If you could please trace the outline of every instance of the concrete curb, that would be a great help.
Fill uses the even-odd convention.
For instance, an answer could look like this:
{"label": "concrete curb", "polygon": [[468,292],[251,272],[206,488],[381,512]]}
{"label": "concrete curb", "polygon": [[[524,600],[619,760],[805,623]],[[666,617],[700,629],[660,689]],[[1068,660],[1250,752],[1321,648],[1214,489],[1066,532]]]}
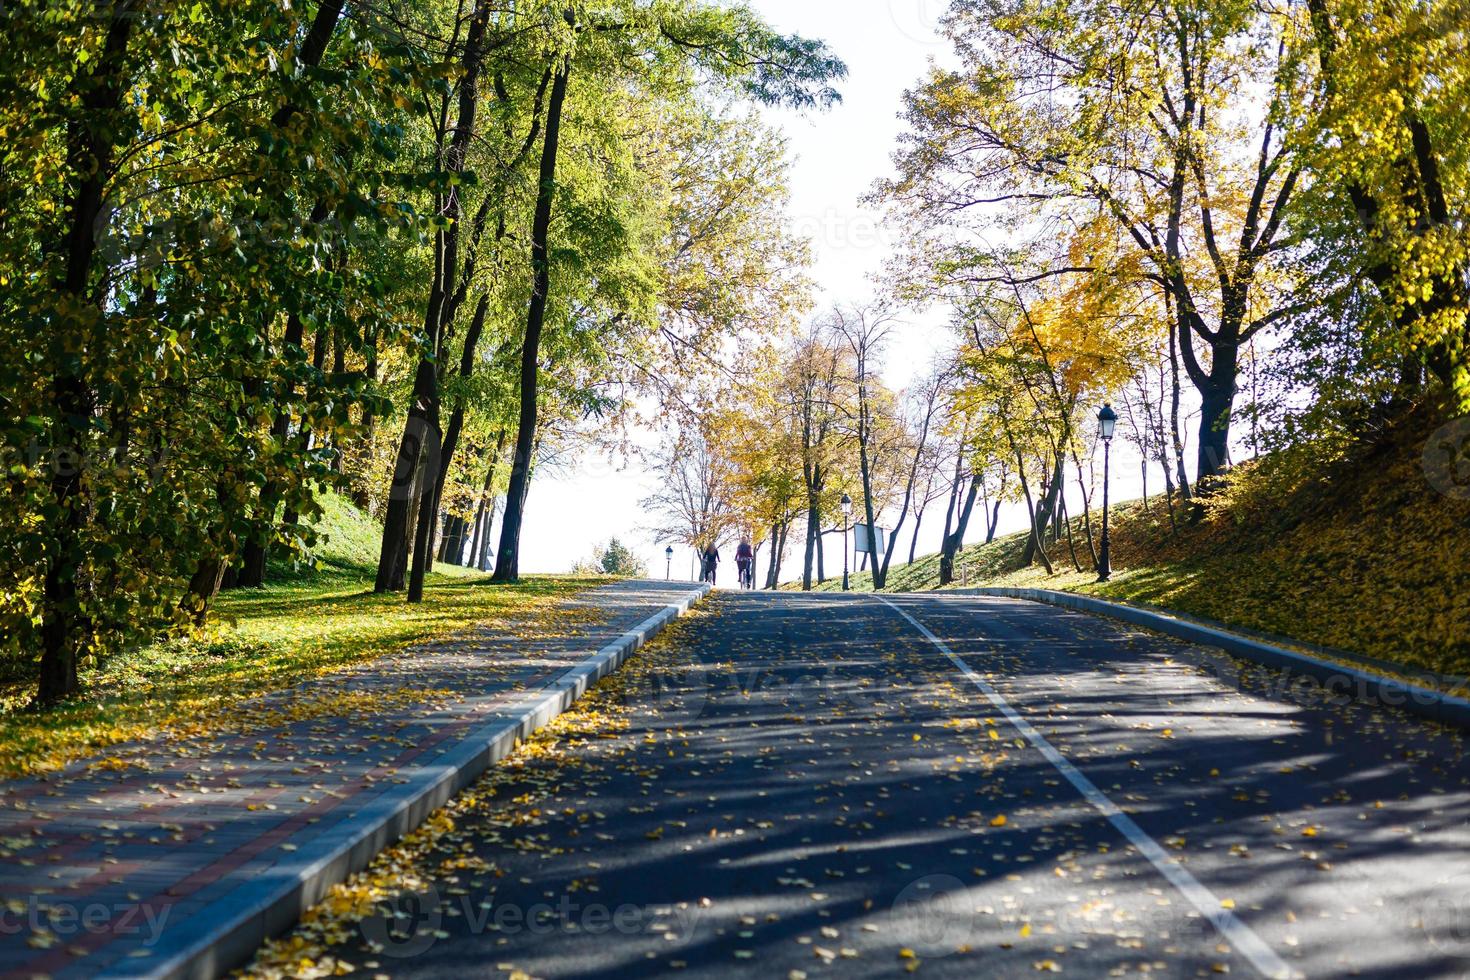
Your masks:
{"label": "concrete curb", "polygon": [[1184,640],[1218,648],[1246,660],[1315,679],[1329,692],[1352,695],[1360,700],[1395,708],[1444,724],[1470,729],[1470,700],[1333,661],[1314,657],[1164,612],[1071,593],[1050,590],[995,587],[954,590],[948,594],[1005,597],[1044,603],[1096,615],[1106,616]]}
{"label": "concrete curb", "polygon": [[330,888],[366,866],[379,852],[425,820],[430,814],[511,752],[515,745],[563,713],[597,681],[618,669],[634,653],[710,591],[709,585],[690,585],[689,594],[654,614],[545,687],[529,692],[493,721],[470,734],[431,765],[420,767],[409,779],[348,816],[291,862],[280,862],[265,875],[238,888],[216,903],[217,909],[198,912],[176,928],[166,931],[146,972],[139,973],[136,964],[118,963],[98,974],[105,977],[214,978],[247,961],[265,940],[282,932],[325,895]]}

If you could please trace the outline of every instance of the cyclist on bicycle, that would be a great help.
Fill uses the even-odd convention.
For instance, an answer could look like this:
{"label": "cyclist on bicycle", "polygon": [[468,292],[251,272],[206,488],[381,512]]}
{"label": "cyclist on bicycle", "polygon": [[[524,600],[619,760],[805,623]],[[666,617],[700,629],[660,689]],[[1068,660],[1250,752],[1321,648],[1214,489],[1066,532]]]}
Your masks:
{"label": "cyclist on bicycle", "polygon": [[753,589],[753,568],[755,555],[753,547],[748,537],[742,537],[737,549],[735,558],[739,574],[739,583],[742,588]]}
{"label": "cyclist on bicycle", "polygon": [[720,555],[716,544],[712,541],[704,550],[702,554],[703,572],[703,579],[712,585],[716,584],[716,578],[717,568],[720,561]]}

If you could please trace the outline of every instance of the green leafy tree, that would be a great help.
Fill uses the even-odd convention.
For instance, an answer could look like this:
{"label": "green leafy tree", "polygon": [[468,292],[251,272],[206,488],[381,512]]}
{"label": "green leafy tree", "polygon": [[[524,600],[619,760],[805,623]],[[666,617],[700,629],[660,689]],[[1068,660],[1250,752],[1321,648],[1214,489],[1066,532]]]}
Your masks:
{"label": "green leafy tree", "polygon": [[567,108],[572,79],[595,93],[600,86],[586,82],[600,76],[616,78],[618,86],[662,98],[711,83],[763,103],[807,107],[832,104],[839,97],[829,83],[843,75],[846,68],[817,42],[780,36],[746,7],[722,7],[693,1],[649,4],[627,1],[591,9],[568,8],[564,17],[566,30],[557,51],[530,236],[532,281],[521,348],[520,407],[509,487],[495,570],[496,581],[515,581],[518,576],[519,541],[536,440],[542,339],[552,287],[551,233],[558,191],[561,118]]}
{"label": "green leafy tree", "polygon": [[621,577],[646,577],[648,573],[646,563],[614,536],[602,550],[600,558],[600,565],[605,574]]}
{"label": "green leafy tree", "polygon": [[[39,648],[40,699],[49,702],[77,691],[80,665],[150,632],[203,614],[237,549],[256,533],[255,500],[272,480],[298,510],[310,506],[308,487],[330,477],[322,443],[272,438],[279,411],[312,423],[328,442],[369,394],[344,352],[340,373],[293,357],[292,312],[326,341],[356,342],[338,317],[346,304],[331,298],[320,315],[308,310],[319,298],[302,293],[345,268],[327,258],[358,223],[401,224],[354,163],[384,153],[392,131],[378,126],[387,63],[370,31],[342,32],[340,2],[290,10],[268,1],[213,6],[120,0],[106,4],[8,3],[0,16],[8,41],[0,60],[0,195],[8,204],[0,228],[0,319],[19,368],[0,376],[7,448],[23,463],[9,470],[11,504],[4,519],[19,549],[4,569],[6,642],[17,657]],[[380,323],[363,303],[358,324],[372,332]]]}

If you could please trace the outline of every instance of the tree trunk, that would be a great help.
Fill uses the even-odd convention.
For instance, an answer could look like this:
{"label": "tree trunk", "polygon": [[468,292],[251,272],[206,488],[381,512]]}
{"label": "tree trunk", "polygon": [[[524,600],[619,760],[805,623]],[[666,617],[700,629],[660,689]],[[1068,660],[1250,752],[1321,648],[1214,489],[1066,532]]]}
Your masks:
{"label": "tree trunk", "polygon": [[1088,549],[1092,562],[1092,567],[1096,568],[1099,564],[1097,551],[1094,541],[1094,536],[1090,518],[1090,491],[1082,469],[1080,458],[1074,450],[1073,457],[1078,474],[1078,482],[1084,505],[1084,527]]}
{"label": "tree trunk", "polygon": [[1080,574],[1083,570],[1077,552],[1070,514],[1066,507],[1065,494],[1061,498],[1061,511],[1060,522],[1065,529],[1065,534],[1070,556],[1073,562],[1075,570]]}
{"label": "tree trunk", "polygon": [[1028,566],[1035,557],[1039,556],[1048,575],[1054,574],[1054,569],[1042,543],[1037,528],[1039,521],[1030,485],[1025,473],[1025,463],[1023,455],[1008,433],[1008,438],[1015,453],[1019,476],[1028,513],[1029,538],[1027,552],[1031,555],[1026,560]]}
{"label": "tree trunk", "polygon": [[[1043,548],[1046,531],[1049,527],[1057,505],[1057,497],[1064,484],[1064,458],[1058,453],[1050,478],[1046,485],[1044,497],[1032,515],[1032,520],[1034,533],[1029,538],[1023,554],[1023,563],[1030,566],[1036,559],[1036,549]],[[1024,469],[1024,464],[1018,460],[1018,464]],[[1045,563],[1049,566],[1049,559]]]}
{"label": "tree trunk", "polygon": [[954,570],[955,558],[962,548],[967,528],[982,481],[981,475],[977,473],[972,476],[952,533],[947,527],[941,550],[940,565],[940,586],[949,585],[954,579]]}
{"label": "tree trunk", "polygon": [[417,369],[409,416],[399,441],[384,514],[383,533],[375,592],[397,591],[394,581],[399,578],[398,571],[404,560],[404,544],[411,518],[411,508],[422,491],[419,480],[422,460],[437,451],[438,434],[429,421],[428,404],[435,400],[434,393],[437,384],[434,363],[422,358]]}
{"label": "tree trunk", "polygon": [[819,584],[824,583],[827,579],[825,572],[825,532],[819,527],[816,544],[817,575]]}
{"label": "tree trunk", "polygon": [[784,565],[784,555],[787,547],[792,519],[788,518],[782,522],[780,538],[780,546],[775,555],[776,565],[775,583],[770,587],[774,590],[779,588],[781,571]]}
{"label": "tree trunk", "polygon": [[488,493],[479,501],[473,523],[473,531],[465,561],[466,567],[479,571],[479,557],[481,550],[481,542],[488,530],[486,523],[486,518],[488,507]]}
{"label": "tree trunk", "polygon": [[921,509],[916,516],[915,524],[911,540],[907,564],[911,566],[915,563],[917,543],[924,513]]}
{"label": "tree trunk", "polygon": [[[438,475],[435,481],[433,511],[435,527],[442,508],[443,496],[462,431],[465,417],[465,397],[457,397],[444,436]],[[459,369],[459,378],[466,379],[472,377],[479,343],[482,334],[488,308],[489,298],[488,293],[482,293],[478,301],[469,328],[466,333]],[[432,558],[425,556],[426,569],[432,570]],[[444,555],[447,534],[439,552]]]}
{"label": "tree trunk", "polygon": [[807,516],[807,535],[803,576],[803,591],[811,591],[813,587],[813,572],[821,530],[821,518],[819,500],[809,492]]}
{"label": "tree trunk", "polygon": [[50,492],[56,514],[44,553],[43,597],[38,702],[51,704],[79,690],[77,660],[91,626],[78,601],[78,576],[83,565],[82,531],[85,521],[82,476],[93,399],[82,370],[95,318],[103,316],[101,302],[90,295],[91,272],[105,205],[103,197],[115,153],[110,119],[120,110],[126,85],[126,54],[134,24],[142,22],[130,0],[121,0],[113,5],[102,53],[93,72],[73,85],[83,111],[68,127],[66,139],[66,236],[61,250],[65,265],[56,289],[64,315],[58,317],[51,345],[51,426],[55,465]]}
{"label": "tree trunk", "polygon": [[472,567],[479,569],[482,564],[480,557],[484,549],[483,545],[488,537],[490,529],[485,518],[493,500],[493,486],[505,437],[505,431],[503,427],[498,433],[495,446],[492,450],[484,484],[481,490],[475,522],[475,533],[470,545],[469,561]]}
{"label": "tree trunk", "polygon": [[[869,537],[869,552],[864,554],[863,568],[866,568],[868,556],[873,553],[873,585],[876,592],[884,587],[884,568],[879,565],[873,552],[876,547],[876,515],[873,503],[871,469],[868,446],[869,438],[867,418],[867,403],[866,384],[864,380],[859,386],[859,457],[864,511]],[[859,371],[866,373],[866,359],[859,359]]]}
{"label": "tree trunk", "polygon": [[194,603],[191,612],[191,618],[195,625],[202,626],[207,620],[209,605],[222,589],[227,565],[225,560],[218,558],[210,558],[200,563],[189,584],[189,593]]}
{"label": "tree trunk", "polygon": [[[1170,435],[1178,484],[1182,499],[1186,502],[1190,501],[1192,496],[1190,483],[1188,479],[1185,460],[1185,447],[1180,437],[1181,391],[1181,382],[1178,349],[1178,324],[1171,311],[1169,331],[1169,352],[1171,372],[1171,396]],[[1165,293],[1166,305],[1173,306],[1170,296]]]}
{"label": "tree trunk", "polygon": [[439,562],[463,567],[463,557],[466,543],[465,539],[470,530],[469,523],[464,517],[456,514],[448,514],[445,519],[445,529],[442,535],[437,558]]}
{"label": "tree trunk", "polygon": [[237,474],[228,469],[216,481],[216,503],[220,511],[220,518],[210,531],[208,553],[200,561],[190,581],[187,594],[181,606],[197,626],[205,623],[211,605],[225,584],[231,557],[235,554],[238,543],[233,530],[236,518],[234,489],[239,478]]}
{"label": "tree trunk", "polygon": [[1227,470],[1230,464],[1229,447],[1229,434],[1235,394],[1233,359],[1217,351],[1215,357],[1221,360],[1220,368],[1211,372],[1210,384],[1202,391],[1201,414],[1195,486],[1201,493],[1205,492],[1204,487]]}
{"label": "tree trunk", "polygon": [[[428,564],[428,556],[432,545],[431,540],[434,528],[437,503],[433,490],[436,474],[426,466],[423,473],[424,491],[419,502],[419,511],[413,537],[413,560],[410,572],[407,601],[411,603],[418,603],[422,601]],[[431,422],[437,431],[438,416],[437,398],[431,409]]]}
{"label": "tree trunk", "polygon": [[[440,364],[447,325],[453,321],[461,295],[458,291],[461,202],[459,185],[454,185],[438,206],[447,223],[434,237],[433,270],[424,322],[427,349],[421,354],[415,378],[411,405],[394,472],[395,482],[408,473],[416,474],[415,498],[408,499],[390,489],[376,590],[386,592],[408,562],[410,547],[413,559],[408,598],[411,603],[421,601],[424,575],[428,566],[427,539],[433,527],[442,434],[440,428]],[[465,40],[458,93],[458,116],[447,147],[441,146],[440,167],[455,173],[464,171],[469,143],[474,136],[479,99],[478,79],[483,63],[484,41],[490,15],[490,0],[477,0]],[[414,536],[406,541],[402,536],[413,522]]]}
{"label": "tree trunk", "polygon": [[439,524],[431,549],[433,559],[436,564],[445,564],[460,565],[459,556],[463,550],[463,519],[452,512],[440,508],[437,520]]}
{"label": "tree trunk", "polygon": [[412,479],[407,521],[402,530],[396,561],[392,575],[391,591],[402,591],[406,588],[413,543],[416,539],[416,534],[420,508],[418,504],[426,490],[425,481],[432,453],[428,447],[420,454],[419,464]]}
{"label": "tree trunk", "polygon": [[1051,537],[1053,545],[1058,545],[1061,541],[1064,523],[1068,520],[1065,496],[1065,489],[1064,484],[1058,491],[1056,498],[1056,505],[1054,509],[1054,518],[1051,522]]}
{"label": "tree trunk", "polygon": [[773,524],[771,536],[772,548],[768,566],[765,588],[774,590],[778,583],[778,557],[784,545],[782,534],[783,530],[781,524],[778,522]]}
{"label": "tree trunk", "polygon": [[480,549],[477,559],[477,568],[483,572],[489,570],[492,535],[495,516],[499,503],[498,497],[492,494],[485,519],[485,530],[481,540]]}
{"label": "tree trunk", "polygon": [[1198,321],[1198,315],[1175,306],[1180,313],[1176,330],[1186,371],[1201,396],[1201,410],[1195,487],[1198,492],[1205,492],[1201,485],[1210,483],[1229,468],[1229,435],[1237,384],[1239,344],[1244,311],[1242,295],[1239,290],[1227,304],[1215,333],[1205,338],[1211,357],[1209,372],[1203,369],[1195,352],[1193,323]]}
{"label": "tree trunk", "polygon": [[539,350],[551,282],[549,235],[554,198],[560,131],[570,72],[570,58],[564,58],[555,72],[547,115],[531,241],[531,256],[534,280],[527,316],[527,326],[521,354],[520,410],[514,456],[493,581],[504,583],[517,582],[519,577],[518,566],[520,536],[532,468],[537,426]]}
{"label": "tree trunk", "polygon": [[443,448],[440,435],[440,406],[437,368],[431,366],[432,386],[422,406],[426,428],[433,452],[421,462],[421,494],[418,500],[419,509],[414,533],[409,539],[412,543],[412,562],[409,575],[407,601],[416,603],[422,600],[424,577],[430,569],[430,552],[438,511],[438,493],[445,469],[442,456]]}
{"label": "tree trunk", "polygon": [[[918,474],[918,468],[927,439],[928,423],[927,419],[921,431],[918,447],[915,451],[914,462],[911,466],[899,515],[891,534],[889,542],[881,563],[881,585],[878,580],[879,576],[875,574],[875,588],[880,589],[886,587],[889,569],[900,531],[905,523],[913,503],[913,496]],[[910,564],[912,564],[913,545],[910,547]],[[916,520],[915,543],[917,536],[917,522]],[[922,512],[917,516],[922,519]]]}
{"label": "tree trunk", "polygon": [[[434,237],[434,267],[423,325],[428,343],[420,357],[413,385],[413,402],[398,449],[394,480],[409,472],[416,475],[415,497],[411,499],[390,491],[384,522],[384,540],[378,562],[378,591],[387,591],[412,552],[413,564],[409,574],[409,602],[416,602],[423,598],[423,577],[429,565],[428,548],[438,501],[434,494],[440,478],[440,364],[445,333],[459,307],[460,243],[460,218],[463,212],[459,185],[453,185],[438,206],[447,223]],[[446,148],[441,144],[440,165],[450,172],[463,172],[479,106],[479,74],[484,63],[485,37],[490,21],[490,0],[477,0],[466,36],[459,87],[459,113]],[[413,522],[413,539],[402,537]]]}
{"label": "tree trunk", "polygon": [[[946,566],[944,555],[944,547],[950,539],[962,492],[964,463],[964,456],[962,448],[956,457],[956,464],[948,500],[946,504],[945,521],[941,538],[941,554],[940,568],[941,584],[945,584]],[[952,580],[953,575],[951,559],[948,569],[948,577]]]}

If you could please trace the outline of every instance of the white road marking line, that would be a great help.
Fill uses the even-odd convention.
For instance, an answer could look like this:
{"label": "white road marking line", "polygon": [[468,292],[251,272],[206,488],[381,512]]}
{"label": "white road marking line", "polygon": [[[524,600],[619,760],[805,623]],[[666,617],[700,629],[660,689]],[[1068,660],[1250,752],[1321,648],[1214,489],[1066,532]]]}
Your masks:
{"label": "white road marking line", "polygon": [[944,653],[1030,743],[1174,886],[1261,975],[1273,978],[1287,978],[1293,975],[1291,968],[1252,930],[1229,910],[1222,907],[1220,899],[1170,856],[1088,778],[1062,755],[1006,701],[1004,697],[917,619],[882,595],[878,599],[906,620],[937,648]]}

